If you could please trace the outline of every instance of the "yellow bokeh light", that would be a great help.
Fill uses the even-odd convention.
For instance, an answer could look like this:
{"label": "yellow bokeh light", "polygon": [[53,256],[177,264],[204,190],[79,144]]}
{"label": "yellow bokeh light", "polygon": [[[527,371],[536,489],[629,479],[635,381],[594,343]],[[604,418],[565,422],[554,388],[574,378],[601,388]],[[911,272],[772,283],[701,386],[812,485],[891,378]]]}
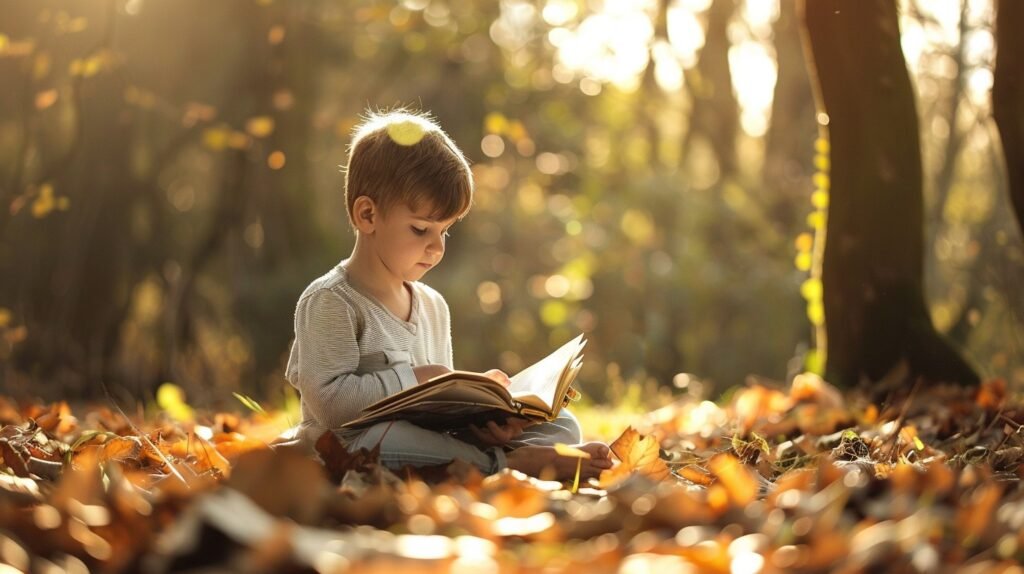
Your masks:
{"label": "yellow bokeh light", "polygon": [[813,247],[813,235],[805,232],[798,235],[795,241],[795,247],[799,253],[803,253],[810,252]]}
{"label": "yellow bokeh light", "polygon": [[282,169],[285,165],[286,161],[286,157],[283,152],[278,150],[279,151],[275,151],[268,155],[267,160],[267,164],[270,169],[274,170],[278,170]]}

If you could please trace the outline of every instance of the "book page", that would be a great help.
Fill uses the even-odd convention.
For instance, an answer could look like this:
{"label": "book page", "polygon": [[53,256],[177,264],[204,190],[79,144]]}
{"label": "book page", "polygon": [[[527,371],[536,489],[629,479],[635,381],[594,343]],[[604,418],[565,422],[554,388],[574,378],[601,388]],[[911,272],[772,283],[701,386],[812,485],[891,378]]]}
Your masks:
{"label": "book page", "polygon": [[[405,417],[404,413],[416,413],[416,420],[431,420],[432,425],[443,425],[447,413],[457,412],[460,416],[491,411],[521,412],[524,417],[540,420],[550,419],[561,407],[561,400],[579,369],[582,359],[580,352],[585,344],[581,334],[541,360],[511,378],[509,389],[480,373],[453,371],[384,398],[364,408],[359,418],[342,426],[348,428],[357,428],[385,420]],[[522,404],[520,408],[513,404],[513,399]],[[429,415],[433,408],[436,416]],[[443,408],[439,405],[450,405]]]}
{"label": "book page", "polygon": [[538,362],[533,364],[511,378],[511,384],[508,390],[514,399],[533,404],[539,407],[544,407],[548,412],[552,412],[562,381],[571,369],[585,343],[581,334]]}

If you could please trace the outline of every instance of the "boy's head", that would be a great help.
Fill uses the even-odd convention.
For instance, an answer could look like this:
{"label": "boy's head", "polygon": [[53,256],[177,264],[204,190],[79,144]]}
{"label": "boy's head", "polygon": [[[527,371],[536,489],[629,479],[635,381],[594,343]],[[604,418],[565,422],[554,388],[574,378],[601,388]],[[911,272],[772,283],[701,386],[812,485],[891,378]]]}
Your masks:
{"label": "boy's head", "polygon": [[362,196],[368,197],[382,214],[386,215],[391,208],[401,204],[414,210],[427,209],[433,219],[442,220],[463,217],[471,207],[473,192],[473,182],[469,164],[457,146],[428,115],[402,110],[387,112],[372,112],[354,129],[345,178],[347,211],[351,222],[355,220],[353,209],[357,199]]}

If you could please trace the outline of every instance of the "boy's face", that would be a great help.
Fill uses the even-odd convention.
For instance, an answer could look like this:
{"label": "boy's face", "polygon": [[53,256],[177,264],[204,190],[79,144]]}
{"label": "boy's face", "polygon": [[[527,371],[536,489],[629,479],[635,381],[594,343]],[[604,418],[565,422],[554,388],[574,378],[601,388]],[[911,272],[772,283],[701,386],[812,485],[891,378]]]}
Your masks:
{"label": "boy's face", "polygon": [[416,211],[403,204],[398,204],[389,208],[386,214],[378,214],[372,233],[376,253],[385,267],[395,275],[406,281],[415,281],[420,279],[432,268],[440,262],[444,254],[447,233],[458,217],[442,221],[431,218],[430,206],[420,206]]}

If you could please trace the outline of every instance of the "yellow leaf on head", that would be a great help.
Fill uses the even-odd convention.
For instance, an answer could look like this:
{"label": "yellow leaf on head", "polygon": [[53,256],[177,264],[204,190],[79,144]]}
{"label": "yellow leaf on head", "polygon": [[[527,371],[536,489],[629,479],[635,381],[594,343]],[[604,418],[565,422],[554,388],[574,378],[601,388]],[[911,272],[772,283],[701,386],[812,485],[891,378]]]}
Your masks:
{"label": "yellow leaf on head", "polygon": [[400,121],[388,125],[386,130],[388,135],[394,142],[404,146],[412,146],[419,142],[425,135],[425,130],[417,123],[413,121]]}

